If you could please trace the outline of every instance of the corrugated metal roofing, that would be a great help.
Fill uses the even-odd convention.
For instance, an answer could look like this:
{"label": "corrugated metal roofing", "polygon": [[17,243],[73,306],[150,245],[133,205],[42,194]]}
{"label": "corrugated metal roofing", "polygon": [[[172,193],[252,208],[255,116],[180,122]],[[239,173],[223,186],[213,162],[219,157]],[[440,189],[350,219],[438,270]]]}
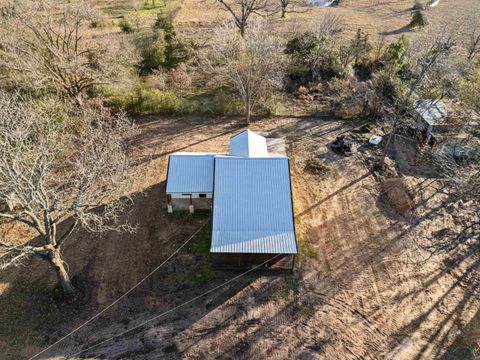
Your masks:
{"label": "corrugated metal roofing", "polygon": [[430,99],[426,100],[416,100],[414,103],[414,109],[427,123],[431,125],[435,125],[447,115],[447,108],[445,104],[442,100],[435,100]]}
{"label": "corrugated metal roofing", "polygon": [[245,157],[268,157],[267,142],[266,138],[253,132],[250,130],[246,130],[241,133],[235,136],[230,139],[230,150],[229,154],[232,156]]}
{"label": "corrugated metal roofing", "polygon": [[169,158],[168,176],[166,190],[167,193],[213,193],[214,159],[215,154],[201,153],[172,153]]}
{"label": "corrugated metal roofing", "polygon": [[217,156],[215,160],[215,178],[211,252],[218,253],[253,253],[296,254],[297,250],[294,227],[288,158],[284,157],[256,158],[237,158]]}

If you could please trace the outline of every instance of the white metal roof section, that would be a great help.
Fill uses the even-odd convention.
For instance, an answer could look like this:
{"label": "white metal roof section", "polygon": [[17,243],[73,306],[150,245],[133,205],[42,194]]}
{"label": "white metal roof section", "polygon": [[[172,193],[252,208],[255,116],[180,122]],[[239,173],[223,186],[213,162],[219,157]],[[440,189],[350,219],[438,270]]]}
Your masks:
{"label": "white metal roof section", "polygon": [[280,254],[297,254],[297,248],[294,227],[288,158],[284,157],[254,158],[239,158],[216,156],[215,161],[214,204],[213,209],[212,237],[211,253],[257,253]]}
{"label": "white metal roof section", "polygon": [[189,153],[183,152],[181,153],[174,153],[170,155],[168,169],[166,191],[168,193],[213,193],[214,161],[215,154],[203,153]]}
{"label": "white metal roof section", "polygon": [[266,138],[250,130],[246,130],[241,133],[235,136],[230,139],[230,156],[247,157],[268,157],[267,142]]}
{"label": "white metal roof section", "polygon": [[445,104],[442,100],[436,100],[428,99],[426,100],[416,100],[414,103],[414,108],[417,113],[430,125],[435,125],[439,123],[447,114],[447,108]]}

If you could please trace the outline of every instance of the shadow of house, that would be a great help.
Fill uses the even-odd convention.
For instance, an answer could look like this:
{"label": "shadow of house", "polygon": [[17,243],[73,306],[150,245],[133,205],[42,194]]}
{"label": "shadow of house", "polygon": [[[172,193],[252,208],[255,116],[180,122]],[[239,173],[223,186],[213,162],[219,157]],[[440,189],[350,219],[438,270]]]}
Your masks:
{"label": "shadow of house", "polygon": [[[166,213],[165,184],[163,182],[134,195],[132,203],[122,218],[139,227],[134,234],[111,232],[93,234],[81,229],[75,231],[64,246],[63,254],[74,283],[80,293],[78,302],[68,303],[61,298],[55,275],[46,262],[33,257],[27,267],[13,268],[0,273],[0,283],[6,288],[0,296],[0,345],[3,350],[2,359],[16,359],[30,357],[81,324],[123,294],[165,259],[208,219],[203,213],[192,216],[173,216]],[[162,311],[191,298],[208,288],[224,281],[226,275],[220,271],[210,271],[208,256],[198,255],[196,238],[186,250],[179,254],[127,297],[110,309],[98,319],[41,356],[66,356],[83,344],[93,341],[104,335],[101,329],[116,323],[122,330],[129,323],[132,327],[140,314]],[[209,306],[201,302],[197,311],[190,311],[187,321],[194,322],[200,316],[235,294],[256,277],[252,276],[233,284],[217,296],[211,297]],[[61,223],[58,228],[60,233],[67,224]],[[205,272],[203,277],[196,276],[200,272]],[[39,239],[31,239],[34,244]]]}

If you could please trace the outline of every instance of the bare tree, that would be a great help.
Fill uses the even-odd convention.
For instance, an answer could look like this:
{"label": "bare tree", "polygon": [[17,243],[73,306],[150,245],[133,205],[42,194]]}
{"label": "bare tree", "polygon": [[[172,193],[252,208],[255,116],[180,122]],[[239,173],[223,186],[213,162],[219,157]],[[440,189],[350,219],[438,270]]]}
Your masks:
{"label": "bare tree", "polygon": [[223,7],[227,11],[231,14],[234,20],[234,23],[240,32],[241,36],[244,37],[247,27],[249,19],[252,14],[258,14],[264,12],[270,12],[270,5],[269,0],[217,0]]}
{"label": "bare tree", "polygon": [[[285,18],[288,11],[289,12],[299,12],[298,10],[294,10],[295,7],[298,6],[304,5],[304,2],[301,0],[280,0],[280,5],[279,3],[281,18]],[[305,12],[307,11],[302,11]]]}
{"label": "bare tree", "polygon": [[310,30],[319,37],[330,37],[342,31],[343,25],[342,20],[340,16],[329,13],[325,13],[320,15],[314,20],[310,23]]}
{"label": "bare tree", "polygon": [[36,256],[49,262],[55,270],[65,294],[71,295],[74,291],[67,268],[61,254],[62,247],[77,226],[82,226],[90,231],[100,232],[110,230],[132,230],[130,226],[118,223],[120,213],[127,203],[117,197],[128,177],[128,163],[121,135],[132,126],[123,115],[111,119],[104,110],[86,110],[75,116],[80,117],[79,128],[72,131],[70,121],[60,121],[52,114],[32,110],[29,104],[21,103],[18,97],[0,92],[0,204],[4,204],[0,216],[0,220],[16,222],[34,230],[41,245],[0,241],[0,269],[22,264],[31,256]]}
{"label": "bare tree", "polygon": [[118,54],[107,50],[107,45],[92,37],[85,35],[85,29],[92,18],[92,11],[85,3],[60,4],[49,1],[43,1],[39,2],[30,0],[15,2],[11,0],[0,0],[0,73],[3,72],[4,77],[16,87],[33,91],[41,89],[53,90],[72,99],[78,104],[82,105],[84,93],[95,85],[106,83],[113,70],[108,60],[114,59],[119,62]]}
{"label": "bare tree", "polygon": [[449,195],[452,203],[462,200],[468,205],[470,212],[467,220],[462,222],[462,226],[459,230],[449,229],[442,234],[438,234],[436,241],[426,247],[430,252],[430,256],[441,253],[450,253],[458,249],[463,246],[479,251],[480,241],[480,152],[478,149],[478,141],[469,132],[468,126],[460,127],[457,135],[461,135],[461,140],[455,141],[455,134],[449,134],[445,139],[434,151],[433,155],[434,159],[434,164],[439,168],[440,179],[444,185],[441,189]]}
{"label": "bare tree", "polygon": [[242,99],[245,111],[247,125],[250,124],[251,114],[254,107],[258,105],[261,100],[267,99],[274,89],[278,88],[282,85],[284,74],[284,61],[279,42],[272,34],[265,22],[259,21],[253,21],[250,27],[250,31],[243,37],[239,37],[234,25],[230,22],[223,25],[216,30],[214,37],[210,46],[202,57],[201,63],[206,71],[212,74],[217,82],[231,87]]}
{"label": "bare tree", "polygon": [[[412,120],[412,110],[410,107],[412,97],[416,94],[419,95],[420,87],[426,84],[433,84],[437,85],[441,80],[441,75],[447,75],[443,72],[434,72],[435,68],[443,62],[448,60],[456,43],[456,38],[453,33],[449,32],[433,38],[428,37],[417,42],[409,51],[409,58],[412,74],[406,93],[394,109],[388,108],[384,110],[386,114],[385,118],[391,127],[390,135],[385,143],[383,156],[381,162],[382,164],[389,151],[391,143],[396,134],[397,130],[401,124],[405,124]],[[435,74],[435,76],[430,75]],[[430,88],[430,86],[425,87]]]}
{"label": "bare tree", "polygon": [[469,61],[473,61],[473,60],[476,56],[476,55],[480,53],[480,26],[476,26],[472,31],[469,37],[467,44],[467,57]]}

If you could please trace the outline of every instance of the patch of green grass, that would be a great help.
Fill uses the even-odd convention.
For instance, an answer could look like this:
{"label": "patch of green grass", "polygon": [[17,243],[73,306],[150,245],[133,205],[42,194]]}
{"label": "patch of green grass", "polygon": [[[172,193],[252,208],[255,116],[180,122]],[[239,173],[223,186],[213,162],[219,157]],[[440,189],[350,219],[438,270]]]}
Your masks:
{"label": "patch of green grass", "polygon": [[197,284],[205,282],[210,279],[211,275],[211,270],[208,268],[199,269],[195,267],[192,267],[189,271],[187,275],[187,279],[190,283],[195,284]]}
{"label": "patch of green grass", "polygon": [[118,1],[113,5],[103,8],[102,11],[107,15],[114,17],[130,16],[135,15],[143,17],[154,17],[158,13],[162,12],[167,13],[174,10],[178,7],[178,1],[176,0],[162,1],[157,1],[155,8],[150,4],[147,5],[143,4],[143,7],[137,8],[134,7],[131,1],[127,0],[121,0],[123,1]]}
{"label": "patch of green grass", "polygon": [[200,93],[192,96],[187,99],[186,100],[190,109],[196,114],[229,116],[240,115],[243,111],[242,103],[240,99],[226,89],[219,88]]}
{"label": "patch of green grass", "polygon": [[307,261],[310,259],[315,259],[319,256],[317,251],[309,241],[308,239],[301,235],[297,235],[297,240],[299,253],[296,259],[295,264],[295,268],[298,269],[302,267],[305,263]]}
{"label": "patch of green grass", "polygon": [[308,239],[304,239],[306,238],[302,236],[300,236],[298,240],[299,252],[299,254],[311,259],[317,258],[318,254],[318,253],[314,247],[309,243]]}
{"label": "patch of green grass", "polygon": [[197,255],[207,255],[210,253],[211,239],[211,224],[209,223],[204,227],[196,237],[193,248],[194,253]]}
{"label": "patch of green grass", "polygon": [[449,353],[459,358],[462,357],[462,359],[476,359],[479,354],[479,353],[475,348],[474,346],[463,340],[460,340],[455,343],[452,347]]}

